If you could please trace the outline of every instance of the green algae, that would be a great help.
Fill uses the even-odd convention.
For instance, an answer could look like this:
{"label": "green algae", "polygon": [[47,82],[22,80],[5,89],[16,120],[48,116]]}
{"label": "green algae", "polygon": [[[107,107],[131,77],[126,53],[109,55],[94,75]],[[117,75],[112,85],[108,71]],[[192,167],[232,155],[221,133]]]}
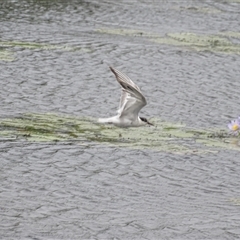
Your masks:
{"label": "green algae", "polygon": [[232,198],[228,200],[233,203],[235,205],[240,206],[240,198]]}
{"label": "green algae", "polygon": [[9,62],[10,61],[14,61],[14,57],[12,52],[5,50],[0,49],[0,61],[5,61]]}
{"label": "green algae", "polygon": [[222,32],[218,33],[219,36],[224,37],[230,39],[228,38],[232,39],[230,38],[235,39],[236,39],[240,40],[240,32],[234,32],[231,31],[227,32]]}
{"label": "green algae", "polygon": [[73,51],[78,51],[89,52],[93,51],[89,48],[81,47],[73,47],[65,45],[55,44],[41,43],[33,42],[15,41],[0,41],[0,47],[5,48],[13,47],[20,48],[35,50],[54,50]]}
{"label": "green algae", "polygon": [[218,9],[214,7],[209,7],[193,6],[172,6],[171,9],[178,11],[184,12],[182,11],[184,11],[196,13],[203,14],[218,14],[222,13],[222,10]]}
{"label": "green algae", "polygon": [[228,36],[223,34],[215,35],[203,35],[192,33],[170,33],[165,36],[166,37],[152,39],[152,41],[161,44],[165,44],[179,46],[184,46],[196,51],[206,51],[224,53],[240,54],[240,44],[238,44],[234,43],[226,38]]}
{"label": "green algae", "polygon": [[103,28],[95,30],[99,33],[104,34],[119,35],[127,37],[141,38],[158,44],[165,45],[170,45],[178,47],[184,47],[190,50],[197,51],[207,51],[216,53],[235,54],[240,54],[240,44],[234,42],[231,38],[240,38],[240,32],[224,32],[213,34],[198,34],[189,32],[173,33],[168,33],[163,36],[159,34],[133,29],[123,29],[115,28],[117,29],[109,28]]}
{"label": "green algae", "polygon": [[159,37],[159,35],[157,34],[144,31],[140,30],[132,29],[124,29],[116,28],[118,29],[108,28],[102,28],[100,29],[96,29],[96,32],[104,34],[108,34],[117,35],[133,37],[139,37],[152,38]]}
{"label": "green algae", "polygon": [[239,151],[240,149],[240,140],[238,139],[231,138],[215,139],[211,139],[207,138],[209,139],[197,139],[196,142],[203,144],[206,146],[210,147],[225,148],[227,147],[228,149],[233,150]]}
{"label": "green algae", "polygon": [[222,149],[236,150],[239,151],[238,138],[234,138],[230,136],[225,132],[215,130],[195,129],[187,127],[183,124],[166,122],[159,119],[153,119],[154,127],[147,126],[139,128],[119,128],[109,125],[102,125],[97,123],[95,119],[54,114],[49,113],[41,114],[28,113],[12,118],[0,119],[0,141],[17,141],[22,139],[27,141],[42,142],[51,142],[55,141],[68,142],[79,142],[88,146],[92,144],[97,144],[106,145],[112,147],[124,147],[141,150],[148,149],[156,151],[167,152],[175,154],[198,154],[215,153]]}
{"label": "green algae", "polygon": [[166,35],[171,38],[180,42],[186,43],[194,45],[201,47],[205,47],[207,46],[211,47],[222,46],[230,46],[231,44],[231,42],[226,39],[220,37],[214,36],[202,35],[191,33],[170,33]]}

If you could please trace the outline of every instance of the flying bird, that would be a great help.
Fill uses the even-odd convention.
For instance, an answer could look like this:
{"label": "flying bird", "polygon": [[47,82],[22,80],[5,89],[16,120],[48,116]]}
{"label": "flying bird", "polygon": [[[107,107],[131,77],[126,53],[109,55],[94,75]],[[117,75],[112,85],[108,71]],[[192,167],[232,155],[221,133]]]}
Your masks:
{"label": "flying bird", "polygon": [[146,107],[147,102],[145,98],[141,92],[140,89],[129,77],[118,70],[116,68],[110,67],[111,72],[112,71],[122,88],[121,96],[119,106],[117,113],[119,113],[117,115],[109,118],[99,118],[98,121],[100,123],[105,123],[112,124],[118,127],[137,127],[147,125],[154,125],[145,118],[143,117],[139,117],[139,112],[145,105]]}

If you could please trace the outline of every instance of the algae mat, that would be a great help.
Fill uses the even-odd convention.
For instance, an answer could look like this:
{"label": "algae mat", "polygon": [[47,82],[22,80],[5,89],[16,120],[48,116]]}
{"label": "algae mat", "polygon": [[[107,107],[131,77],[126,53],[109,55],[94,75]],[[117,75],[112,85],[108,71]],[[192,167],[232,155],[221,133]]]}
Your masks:
{"label": "algae mat", "polygon": [[74,51],[78,51],[89,52],[92,50],[89,48],[85,48],[80,46],[74,47],[66,45],[58,44],[41,43],[35,42],[14,41],[13,41],[0,41],[0,47],[3,48],[13,48],[13,47],[26,49],[39,50],[59,50]]}
{"label": "algae mat", "polygon": [[103,28],[95,30],[99,33],[104,34],[119,35],[124,37],[133,38],[141,38],[146,40],[152,42],[163,45],[171,45],[177,47],[184,47],[190,50],[197,51],[197,52],[206,51],[217,53],[234,54],[240,54],[240,42],[239,44],[240,36],[240,32],[221,32],[214,34],[200,34],[188,32],[172,33],[168,33],[163,36],[159,34],[133,29],[123,29]]}
{"label": "algae mat", "polygon": [[13,53],[10,52],[5,50],[0,49],[0,61],[13,61],[14,59]]}
{"label": "algae mat", "polygon": [[0,41],[0,61],[13,61],[17,59],[14,57],[14,53],[13,48],[17,48],[33,50],[40,50],[44,51],[49,50],[47,51],[53,50],[66,51],[70,51],[75,52],[73,51],[84,52],[92,52],[92,49],[80,46],[76,46],[74,47],[66,45],[54,44],[43,43],[18,41]]}
{"label": "algae mat", "polygon": [[215,153],[222,149],[240,150],[238,137],[230,136],[227,132],[218,130],[211,130],[195,129],[187,127],[182,124],[171,123],[162,121],[159,119],[151,119],[155,126],[151,127],[146,126],[138,128],[119,128],[109,125],[101,125],[96,123],[96,120],[90,118],[70,116],[62,116],[55,114],[48,113],[44,114],[38,114],[28,113],[16,117],[0,119],[0,141],[23,141],[46,142],[63,141],[90,146],[94,144],[101,144],[113,147],[127,147],[133,149],[148,149],[157,151],[168,152],[176,154],[194,154]]}

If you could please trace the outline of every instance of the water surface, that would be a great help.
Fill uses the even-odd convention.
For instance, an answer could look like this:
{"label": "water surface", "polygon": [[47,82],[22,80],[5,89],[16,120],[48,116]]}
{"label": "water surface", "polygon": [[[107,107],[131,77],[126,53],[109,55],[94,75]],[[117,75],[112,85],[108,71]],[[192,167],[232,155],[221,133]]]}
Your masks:
{"label": "water surface", "polygon": [[[118,83],[108,68],[108,63],[127,74],[140,86],[149,104],[141,111],[141,115],[149,118],[153,117],[168,122],[184,124],[188,127],[200,129],[225,129],[227,122],[239,115],[240,89],[239,47],[240,43],[239,1],[182,1],[173,3],[168,1],[120,1],[35,1],[2,1],[0,8],[1,34],[0,43],[0,69],[1,73],[0,112],[2,118],[14,118],[20,114],[31,113],[66,115],[78,118],[85,117],[97,118],[115,114],[120,94]],[[64,141],[32,142],[22,138],[0,140],[1,159],[0,163],[1,179],[0,195],[1,218],[0,231],[2,239],[237,239],[240,235],[239,205],[240,201],[239,174],[240,168],[238,151],[222,148],[215,148],[204,154],[193,153],[177,154],[173,152],[141,148],[137,149],[88,141]],[[193,138],[180,142],[187,147],[196,142]],[[233,143],[238,147],[238,139]]]}

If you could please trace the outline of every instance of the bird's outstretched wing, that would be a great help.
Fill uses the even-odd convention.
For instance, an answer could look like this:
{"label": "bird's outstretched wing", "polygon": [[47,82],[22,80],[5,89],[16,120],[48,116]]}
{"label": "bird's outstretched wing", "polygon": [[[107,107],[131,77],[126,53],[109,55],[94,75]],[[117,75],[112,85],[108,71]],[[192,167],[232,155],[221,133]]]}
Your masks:
{"label": "bird's outstretched wing", "polygon": [[119,117],[127,117],[130,119],[134,119],[138,117],[139,112],[147,103],[145,98],[141,92],[138,86],[127,76],[118,70],[114,68],[110,67],[111,71],[113,72],[116,77],[117,80],[122,87],[122,92],[118,111]]}

